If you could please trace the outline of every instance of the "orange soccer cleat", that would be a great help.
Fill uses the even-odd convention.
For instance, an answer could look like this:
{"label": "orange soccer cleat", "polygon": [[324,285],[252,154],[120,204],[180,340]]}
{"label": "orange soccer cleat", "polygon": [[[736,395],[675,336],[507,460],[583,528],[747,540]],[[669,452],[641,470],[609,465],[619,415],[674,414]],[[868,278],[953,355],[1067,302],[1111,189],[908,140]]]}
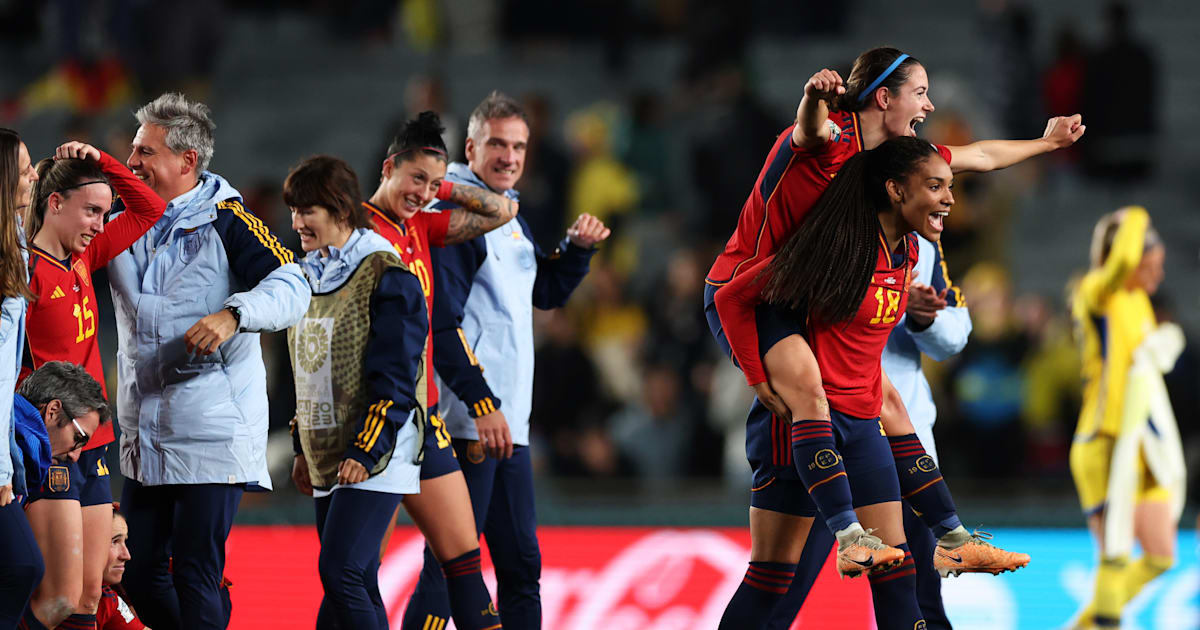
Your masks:
{"label": "orange soccer cleat", "polygon": [[904,552],[900,549],[886,545],[869,530],[859,530],[856,536],[844,544],[839,540],[837,558],[837,569],[840,576],[845,577],[856,577],[868,571],[877,571],[893,567],[901,563],[904,558]]}
{"label": "orange soccer cleat", "polygon": [[1006,551],[986,542],[992,538],[991,533],[975,530],[965,542],[952,548],[945,547],[940,539],[934,554],[934,567],[942,577],[957,576],[962,573],[985,573],[998,574],[1008,571],[1014,571],[1027,565],[1031,558],[1027,554]]}

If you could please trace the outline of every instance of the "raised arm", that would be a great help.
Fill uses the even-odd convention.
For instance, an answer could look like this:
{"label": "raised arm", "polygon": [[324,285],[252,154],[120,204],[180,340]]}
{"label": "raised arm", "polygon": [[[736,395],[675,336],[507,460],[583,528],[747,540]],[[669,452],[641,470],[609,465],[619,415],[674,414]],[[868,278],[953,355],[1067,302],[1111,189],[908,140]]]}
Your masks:
{"label": "raised arm", "polygon": [[1082,280],[1079,289],[1080,295],[1090,309],[1097,310],[1107,296],[1123,286],[1129,276],[1139,265],[1144,247],[1146,232],[1149,225],[1149,216],[1145,209],[1138,207],[1127,207],[1121,211],[1120,224],[1113,238],[1109,253],[1100,269],[1089,272]]}
{"label": "raised arm", "polygon": [[1006,168],[1020,162],[1035,156],[1071,146],[1084,134],[1086,127],[1082,122],[1081,115],[1077,114],[1071,116],[1060,116],[1049,119],[1043,137],[1032,140],[988,140],[976,142],[963,146],[949,146],[952,156],[950,164],[953,172],[984,172]]}
{"label": "raised arm", "polygon": [[455,206],[449,209],[449,223],[442,243],[430,240],[434,246],[450,246],[467,241],[499,227],[513,219],[518,212],[518,203],[502,195],[479,187],[458,183],[453,185],[438,207]]}
{"label": "raised arm", "polygon": [[124,211],[106,225],[104,231],[90,242],[84,254],[88,269],[93,270],[104,266],[114,257],[130,246],[149,230],[165,211],[166,203],[124,165],[110,155],[90,145],[79,142],[68,142],[58,147],[54,159],[87,159],[96,161],[109,180],[124,205]]}
{"label": "raised arm", "polygon": [[[543,311],[564,306],[572,293],[589,271],[591,257],[597,252],[596,245],[607,238],[612,232],[598,219],[584,212],[567,231],[567,236],[552,255],[546,256],[534,242],[535,254],[538,266],[533,289],[533,305]],[[528,227],[522,222],[522,228],[528,234]]]}
{"label": "raised arm", "polygon": [[827,122],[829,113],[828,103],[841,94],[845,93],[845,88],[839,74],[835,70],[823,69],[810,77],[805,86],[803,96],[797,110],[795,125],[792,132],[792,142],[795,147],[810,150],[818,149],[831,138],[831,130]]}

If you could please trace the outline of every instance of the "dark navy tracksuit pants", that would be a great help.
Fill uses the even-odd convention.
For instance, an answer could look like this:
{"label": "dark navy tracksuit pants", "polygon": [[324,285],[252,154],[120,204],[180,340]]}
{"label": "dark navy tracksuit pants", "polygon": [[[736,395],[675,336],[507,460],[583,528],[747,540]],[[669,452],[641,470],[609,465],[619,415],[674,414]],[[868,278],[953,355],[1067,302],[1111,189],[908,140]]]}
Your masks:
{"label": "dark navy tracksuit pants", "polygon": [[227,628],[230,614],[229,604],[221,589],[225,563],[225,545],[244,489],[243,485],[206,484],[145,486],[132,479],[126,479],[123,486],[121,510],[127,521],[130,533],[128,544],[131,558],[127,563],[123,584],[140,618],[150,627],[160,630],[184,629],[209,630]]}
{"label": "dark navy tracksuit pants", "polygon": [[[915,563],[917,599],[929,630],[952,630],[942,603],[940,587],[942,579],[933,567],[933,555],[936,541],[929,529],[912,510],[907,502],[902,502],[905,535]],[[777,604],[766,630],[787,630],[795,619],[835,543],[835,538],[818,512],[814,521],[792,584],[785,596]]]}
{"label": "dark navy tracksuit pants", "polygon": [[321,546],[318,569],[325,595],[320,605],[316,626],[317,630],[364,630],[389,628],[386,606],[382,599],[378,584],[379,550],[383,535],[404,495],[350,488],[340,488],[327,496],[315,499],[316,523]]}
{"label": "dark navy tracksuit pants", "polygon": [[15,498],[7,505],[0,508],[0,628],[15,628],[20,621],[29,599],[44,575],[44,560],[20,504]]}
{"label": "dark navy tracksuit pants", "polygon": [[[540,580],[541,558],[536,532],[536,518],[529,446],[515,446],[512,457],[503,461],[484,456],[481,461],[470,461],[470,440],[454,439],[453,444],[469,490],[477,529],[486,540],[497,578],[497,607],[505,630],[539,630],[541,626]],[[448,618],[450,614],[446,583],[438,561],[426,545],[424,567],[405,616],[405,630],[415,627],[419,630],[428,615]]]}

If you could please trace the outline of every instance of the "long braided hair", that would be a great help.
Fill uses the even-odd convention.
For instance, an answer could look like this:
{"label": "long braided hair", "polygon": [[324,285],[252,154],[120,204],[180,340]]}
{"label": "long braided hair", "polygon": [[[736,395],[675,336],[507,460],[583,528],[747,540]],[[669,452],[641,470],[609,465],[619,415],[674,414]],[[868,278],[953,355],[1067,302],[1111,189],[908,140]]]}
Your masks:
{"label": "long braided hair", "polygon": [[831,183],[818,199],[801,225],[778,252],[764,273],[768,275],[762,295],[769,303],[807,311],[810,317],[829,323],[848,322],[859,309],[875,269],[880,225],[877,215],[892,208],[885,183],[891,180],[901,182],[915,171],[924,160],[938,153],[928,141],[910,137],[898,137],[885,142],[875,149],[858,153],[845,162]]}

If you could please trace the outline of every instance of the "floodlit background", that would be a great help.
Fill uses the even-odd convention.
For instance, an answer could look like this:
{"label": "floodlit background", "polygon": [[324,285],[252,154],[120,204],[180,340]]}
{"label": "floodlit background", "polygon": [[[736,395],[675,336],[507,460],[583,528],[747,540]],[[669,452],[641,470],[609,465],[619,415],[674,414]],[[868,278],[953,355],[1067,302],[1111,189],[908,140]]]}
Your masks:
{"label": "floodlit background", "polygon": [[[929,71],[935,112],[919,132],[931,141],[961,145],[976,139],[1038,137],[1049,115],[1082,113],[1088,132],[1077,146],[998,173],[960,177],[943,241],[951,276],[969,298],[975,331],[962,355],[926,368],[938,399],[937,450],[966,524],[1001,529],[1001,545],[1034,553],[1033,565],[1016,575],[948,583],[948,607],[962,628],[1048,628],[1067,621],[1085,591],[1094,562],[1067,469],[1067,452],[1079,405],[1078,363],[1064,307],[1065,285],[1084,268],[1091,227],[1099,215],[1128,203],[1146,205],[1168,246],[1167,277],[1157,300],[1160,319],[1180,321],[1193,343],[1167,380],[1194,471],[1200,471],[1200,299],[1200,224],[1196,213],[1200,147],[1200,5],[1183,0],[1131,1],[1127,21],[1114,22],[1105,3],[938,0],[810,2],[755,0],[310,0],[306,2],[189,0],[58,0],[43,2],[0,1],[0,124],[20,130],[36,160],[67,139],[86,140],[124,159],[135,127],[132,110],[166,90],[181,90],[210,104],[218,129],[212,169],[229,179],[284,242],[299,249],[279,189],[287,168],[309,155],[327,152],[347,159],[372,191],[386,146],[400,121],[428,108],[443,114],[452,153],[460,157],[468,112],[493,88],[523,100],[534,123],[520,206],[541,246],[551,249],[581,211],[598,215],[615,230],[567,308],[537,315],[538,350],[532,423],[540,521],[547,526],[588,526],[547,530],[545,593],[564,592],[557,579],[596,580],[617,559],[646,535],[721,536],[731,562],[708,561],[707,594],[683,597],[687,584],[609,595],[631,609],[599,607],[594,626],[565,598],[559,627],[703,627],[705,605],[720,611],[745,567],[747,484],[743,429],[750,393],[741,376],[716,350],[700,310],[704,274],[727,237],[775,136],[792,120],[806,78],[824,66],[846,73],[856,54],[875,45],[895,45],[919,58]],[[287,581],[305,569],[262,575],[299,546],[275,545],[279,558],[250,554],[260,536],[300,536],[312,527],[311,503],[289,486],[290,448],[285,432],[293,401],[285,337],[264,334],[271,389],[275,493],[245,496],[229,553],[237,627],[261,623],[250,611],[289,601]],[[1142,598],[1132,628],[1198,628],[1195,540],[1181,535],[1178,567]],[[418,561],[405,531],[387,565],[402,573]],[[116,340],[110,305],[102,305],[104,357],[112,363]],[[598,538],[610,541],[584,561],[560,551]],[[1182,527],[1196,523],[1193,501]]]}

